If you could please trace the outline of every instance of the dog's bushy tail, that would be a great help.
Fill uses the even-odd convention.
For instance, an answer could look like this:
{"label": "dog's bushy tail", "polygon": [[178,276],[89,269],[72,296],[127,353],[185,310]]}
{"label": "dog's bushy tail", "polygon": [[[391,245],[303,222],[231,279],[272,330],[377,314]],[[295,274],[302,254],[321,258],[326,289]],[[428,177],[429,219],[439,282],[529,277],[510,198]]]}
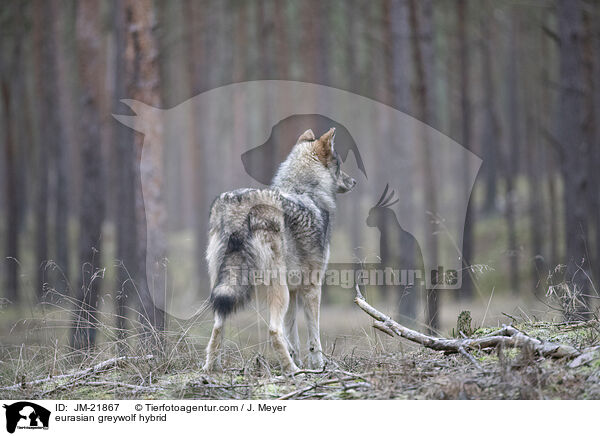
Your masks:
{"label": "dog's bushy tail", "polygon": [[212,290],[210,300],[214,311],[224,318],[242,306],[250,297],[252,287],[250,283],[249,271],[253,268],[253,257],[247,246],[248,241],[241,235],[235,232],[229,235],[226,235],[227,241],[223,241],[226,246],[218,271],[216,283]]}

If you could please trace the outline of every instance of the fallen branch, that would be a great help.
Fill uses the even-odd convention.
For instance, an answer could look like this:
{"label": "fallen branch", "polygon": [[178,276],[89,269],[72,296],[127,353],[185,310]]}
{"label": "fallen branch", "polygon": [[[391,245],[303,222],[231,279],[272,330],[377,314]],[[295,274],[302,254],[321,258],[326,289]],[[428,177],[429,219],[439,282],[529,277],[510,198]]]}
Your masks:
{"label": "fallen branch", "polygon": [[550,322],[540,321],[528,324],[534,327],[542,327],[546,328],[559,327],[564,331],[580,329],[585,328],[594,328],[600,325],[599,321],[594,319],[595,320],[581,321],[574,321],[554,322]]}
{"label": "fallen branch", "polygon": [[55,392],[77,387],[82,386],[100,387],[119,388],[128,389],[132,391],[131,393],[136,393],[140,391],[147,392],[155,392],[158,388],[153,387],[129,384],[120,382],[106,381],[90,381],[77,379],[36,395],[35,398],[43,398],[46,396]]}
{"label": "fallen branch", "polygon": [[115,388],[119,388],[130,389],[134,391],[145,391],[152,392],[157,390],[157,387],[137,385],[120,382],[102,381],[88,381],[82,382],[76,385],[93,386],[98,386]]}
{"label": "fallen branch", "polygon": [[520,348],[529,347],[541,356],[557,358],[574,358],[581,355],[581,351],[569,345],[547,342],[531,337],[511,326],[506,326],[486,336],[477,338],[459,338],[453,339],[433,337],[408,328],[400,324],[368,304],[356,285],[357,294],[354,301],[363,311],[375,319],[374,327],[390,335],[402,337],[430,349],[452,353],[459,353],[465,355],[466,350],[479,350],[498,347],[499,346]]}
{"label": "fallen branch", "polygon": [[79,371],[67,374],[63,374],[55,376],[49,376],[45,378],[28,382],[20,383],[10,386],[4,387],[0,387],[0,390],[16,390],[23,389],[66,378],[72,378],[81,379],[107,370],[120,365],[125,362],[140,361],[145,361],[153,359],[153,355],[147,355],[145,356],[134,356],[132,357],[124,356],[112,358],[97,364],[92,367]]}
{"label": "fallen branch", "polygon": [[[340,377],[332,379],[327,379],[323,381],[317,382],[306,387],[296,390],[284,395],[277,398],[277,400],[285,400],[293,398],[308,392],[314,389],[321,387],[327,386],[332,384],[341,383],[358,379],[363,379],[362,376],[348,376],[344,377]],[[367,385],[371,384],[367,382],[363,382],[360,386]],[[349,386],[342,386],[345,390]]]}
{"label": "fallen branch", "polygon": [[474,357],[470,354],[463,348],[460,348],[459,351],[462,355],[466,357],[477,369],[483,371],[483,369]]}
{"label": "fallen branch", "polygon": [[583,365],[590,363],[593,361],[600,359],[600,346],[594,346],[596,347],[591,347],[583,350],[581,355],[575,358],[569,365],[570,368],[576,368]]}

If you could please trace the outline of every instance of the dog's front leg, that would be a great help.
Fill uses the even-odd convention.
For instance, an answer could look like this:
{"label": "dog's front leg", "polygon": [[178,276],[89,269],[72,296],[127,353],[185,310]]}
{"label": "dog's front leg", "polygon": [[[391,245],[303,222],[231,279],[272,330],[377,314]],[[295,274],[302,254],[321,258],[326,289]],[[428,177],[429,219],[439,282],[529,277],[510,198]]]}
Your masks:
{"label": "dog's front leg", "polygon": [[320,311],[321,285],[310,288],[304,295],[304,308],[308,329],[308,347],[309,351],[308,358],[308,364],[311,369],[319,369],[323,367],[323,356],[320,338],[320,330],[319,325]]}
{"label": "dog's front leg", "polygon": [[302,367],[302,363],[300,357],[300,348],[297,321],[297,292],[290,291],[290,297],[288,310],[287,310],[284,321],[286,330],[286,336],[288,341],[290,354],[295,363],[298,367]]}
{"label": "dog's front leg", "polygon": [[270,317],[269,322],[269,331],[272,347],[278,356],[284,372],[297,372],[298,368],[292,359],[289,352],[284,330],[284,318],[288,308],[289,302],[289,293],[287,285],[275,284],[267,288]]}

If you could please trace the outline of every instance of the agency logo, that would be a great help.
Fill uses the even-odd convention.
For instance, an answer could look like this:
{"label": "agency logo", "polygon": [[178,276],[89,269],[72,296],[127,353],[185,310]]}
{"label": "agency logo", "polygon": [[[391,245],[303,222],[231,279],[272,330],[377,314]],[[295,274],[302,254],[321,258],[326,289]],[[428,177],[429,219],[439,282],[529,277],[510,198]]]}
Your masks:
{"label": "agency logo", "polygon": [[17,402],[10,405],[4,405],[6,417],[6,429],[10,434],[14,433],[16,429],[41,429],[48,430],[51,412],[43,407],[31,402],[26,402]]}

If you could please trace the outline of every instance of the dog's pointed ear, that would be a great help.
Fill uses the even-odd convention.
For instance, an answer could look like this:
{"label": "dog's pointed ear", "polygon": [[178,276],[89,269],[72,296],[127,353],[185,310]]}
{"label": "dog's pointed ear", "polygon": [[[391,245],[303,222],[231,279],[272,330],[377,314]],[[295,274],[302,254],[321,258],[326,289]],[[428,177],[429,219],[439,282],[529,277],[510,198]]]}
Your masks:
{"label": "dog's pointed ear", "polygon": [[330,130],[321,136],[320,140],[325,142],[332,143],[334,139],[336,130],[333,126]]}
{"label": "dog's pointed ear", "polygon": [[329,159],[333,153],[333,148],[335,132],[335,128],[331,128],[329,131],[322,135],[319,139],[315,141],[314,150],[315,153],[321,162],[326,165]]}
{"label": "dog's pointed ear", "polygon": [[299,137],[296,143],[298,144],[298,143],[310,141],[314,141],[316,138],[312,130],[310,129],[308,129]]}

